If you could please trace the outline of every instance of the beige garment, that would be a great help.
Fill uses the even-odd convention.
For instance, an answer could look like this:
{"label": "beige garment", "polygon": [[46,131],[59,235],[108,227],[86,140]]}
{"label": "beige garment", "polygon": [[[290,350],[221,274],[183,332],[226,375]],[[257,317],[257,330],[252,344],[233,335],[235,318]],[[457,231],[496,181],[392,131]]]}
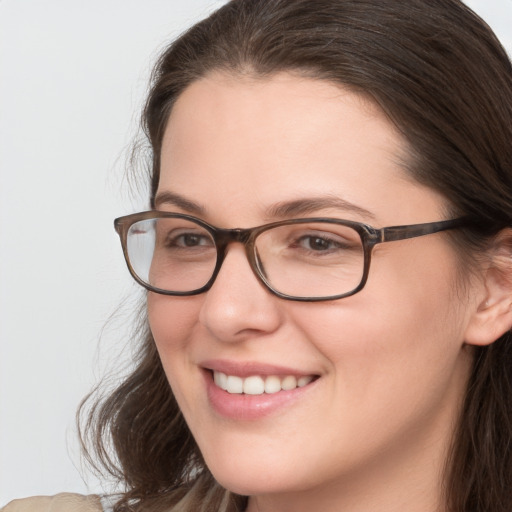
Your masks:
{"label": "beige garment", "polygon": [[69,493],[62,493],[54,496],[40,496],[15,500],[6,505],[0,512],[101,512],[102,508],[99,497],[94,495],[86,496]]}

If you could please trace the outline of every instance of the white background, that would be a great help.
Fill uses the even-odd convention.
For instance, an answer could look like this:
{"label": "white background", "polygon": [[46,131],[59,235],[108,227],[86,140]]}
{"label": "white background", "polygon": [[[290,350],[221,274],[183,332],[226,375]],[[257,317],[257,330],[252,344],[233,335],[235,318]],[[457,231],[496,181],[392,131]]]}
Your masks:
{"label": "white background", "polygon": [[[164,44],[223,1],[209,0],[0,0],[0,505],[15,497],[69,491],[88,493],[102,490],[95,478],[82,469],[73,418],[78,403],[108,366],[123,364],[118,355],[124,351],[134,300],[125,298],[139,295],[126,270],[112,223],[113,217],[147,207],[142,195],[134,195],[123,178],[128,147],[136,131],[138,114],[152,63]],[[472,0],[467,2],[490,23],[512,55],[512,0]]]}

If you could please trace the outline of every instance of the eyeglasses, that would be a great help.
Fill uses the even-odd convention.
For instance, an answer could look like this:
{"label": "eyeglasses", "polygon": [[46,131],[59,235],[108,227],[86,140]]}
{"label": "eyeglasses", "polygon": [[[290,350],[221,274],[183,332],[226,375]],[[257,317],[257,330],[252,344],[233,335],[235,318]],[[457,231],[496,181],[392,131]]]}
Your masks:
{"label": "eyeglasses", "polygon": [[297,301],[321,301],[338,299],[355,294],[363,288],[368,278],[372,250],[377,244],[422,236],[460,227],[467,223],[464,218],[412,225],[386,227],[377,229],[363,223],[329,218],[292,219],[247,229],[220,229],[190,215],[155,211],[148,211],[118,218],[113,222],[120,237],[126,263],[134,279],[148,290],[165,295],[188,296],[203,293],[212,286],[225,258],[229,244],[240,243],[244,245],[248,261],[254,274],[274,294],[285,299]]}

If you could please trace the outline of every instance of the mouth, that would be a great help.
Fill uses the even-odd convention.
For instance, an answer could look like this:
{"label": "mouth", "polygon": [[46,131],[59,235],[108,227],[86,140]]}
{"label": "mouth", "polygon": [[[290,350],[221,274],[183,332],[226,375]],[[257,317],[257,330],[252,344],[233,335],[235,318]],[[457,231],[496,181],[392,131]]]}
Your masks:
{"label": "mouth", "polygon": [[225,418],[233,420],[258,420],[298,403],[314,392],[321,375],[298,370],[290,367],[253,362],[237,362],[217,359],[215,360],[203,361],[201,365],[208,401],[215,413]]}
{"label": "mouth", "polygon": [[300,376],[292,375],[270,375],[266,376],[258,375],[252,375],[244,377],[234,375],[230,375],[220,371],[212,370],[214,384],[219,388],[231,394],[260,395],[278,393],[284,391],[289,391],[306,386],[318,378],[318,376],[312,375],[304,375]]}

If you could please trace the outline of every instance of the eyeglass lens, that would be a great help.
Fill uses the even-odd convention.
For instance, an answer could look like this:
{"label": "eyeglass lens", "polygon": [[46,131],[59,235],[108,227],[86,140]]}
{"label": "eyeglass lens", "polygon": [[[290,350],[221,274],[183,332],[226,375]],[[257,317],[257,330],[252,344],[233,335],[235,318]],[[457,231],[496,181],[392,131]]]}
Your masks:
{"label": "eyeglass lens", "polygon": [[[359,233],[350,227],[334,223],[305,222],[278,226],[261,232],[257,237],[254,244],[259,273],[274,290],[295,297],[317,297],[332,296],[350,292],[358,286],[361,281],[364,269],[364,248]],[[202,226],[188,219],[176,218],[160,218],[137,221],[128,229],[127,246],[129,260],[134,271],[140,279],[151,287],[171,292],[191,292],[205,286],[213,275],[217,261],[217,250],[211,233]]]}

